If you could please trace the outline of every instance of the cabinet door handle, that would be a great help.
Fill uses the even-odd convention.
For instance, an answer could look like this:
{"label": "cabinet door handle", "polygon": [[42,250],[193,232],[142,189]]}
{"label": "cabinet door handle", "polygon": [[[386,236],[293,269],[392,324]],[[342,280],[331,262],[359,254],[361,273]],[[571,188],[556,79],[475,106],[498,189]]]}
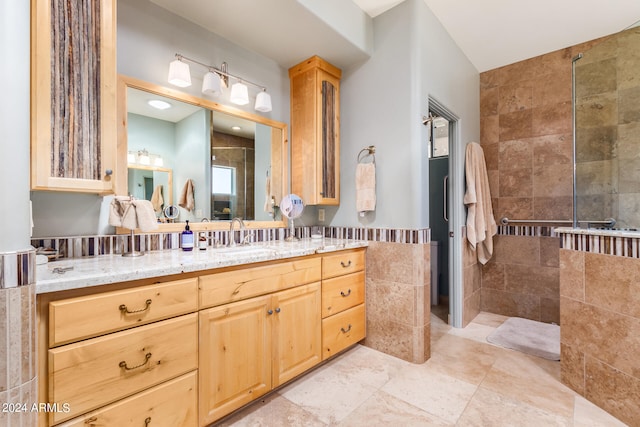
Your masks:
{"label": "cabinet door handle", "polygon": [[351,289],[348,289],[348,291],[345,295],[344,291],[341,291],[340,293],[342,297],[348,297],[351,293]]}
{"label": "cabinet door handle", "polygon": [[342,260],[340,263],[342,267],[346,268],[350,266],[351,266],[352,263],[350,259],[346,265]]}
{"label": "cabinet door handle", "polygon": [[145,423],[145,427],[149,426],[151,422],[151,417],[147,417],[144,422]]}
{"label": "cabinet door handle", "polygon": [[281,311],[280,307],[276,308],[275,311],[276,313],[280,313]]}
{"label": "cabinet door handle", "polygon": [[140,313],[145,311],[149,309],[152,302],[152,300],[148,298],[145,302],[145,307],[141,309],[135,310],[129,310],[125,304],[121,304],[118,309],[124,313],[122,314],[131,314]]}
{"label": "cabinet door handle", "polygon": [[342,333],[347,333],[352,329],[352,325],[350,324],[349,324],[347,329],[345,330],[342,326],[341,329]]}
{"label": "cabinet door handle", "polygon": [[119,368],[123,368],[127,371],[134,370],[144,366],[148,363],[152,355],[150,352],[145,355],[145,360],[140,364],[135,366],[129,367],[126,362],[127,361],[121,361],[119,364]]}
{"label": "cabinet door handle", "polygon": [[268,309],[267,312],[268,315],[272,315],[273,314],[273,310],[272,309]]}
{"label": "cabinet door handle", "polygon": [[84,424],[92,424],[94,423],[99,419],[95,416],[93,416],[88,419],[84,421]]}
{"label": "cabinet door handle", "polygon": [[113,174],[113,170],[111,169],[106,169],[105,174],[107,176],[111,176]]}

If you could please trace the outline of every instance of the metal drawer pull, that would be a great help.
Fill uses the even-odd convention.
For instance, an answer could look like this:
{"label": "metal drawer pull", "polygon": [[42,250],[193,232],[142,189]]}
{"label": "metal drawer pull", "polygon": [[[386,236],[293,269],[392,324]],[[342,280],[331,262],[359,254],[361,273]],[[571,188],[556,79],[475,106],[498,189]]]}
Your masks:
{"label": "metal drawer pull", "polygon": [[342,326],[341,329],[342,333],[347,333],[351,330],[352,326],[353,325],[349,324],[347,329],[345,330]]}
{"label": "metal drawer pull", "polygon": [[350,259],[346,265],[342,260],[340,263],[342,267],[346,268],[350,266],[351,266],[352,263]]}
{"label": "metal drawer pull", "polygon": [[88,419],[84,421],[84,424],[92,424],[98,420],[99,419],[95,416],[93,416]]}
{"label": "metal drawer pull", "polygon": [[151,354],[150,352],[145,355],[145,361],[140,364],[132,367],[128,367],[126,361],[121,361],[119,364],[119,368],[123,368],[127,371],[136,369],[142,367],[147,364],[152,356],[152,352]]}
{"label": "metal drawer pull", "polygon": [[144,422],[145,422],[145,427],[148,427],[146,426],[150,425],[151,421],[151,417],[147,417]]}
{"label": "metal drawer pull", "polygon": [[273,311],[274,310],[271,309],[267,310],[267,314],[270,315],[274,314],[273,313]]}
{"label": "metal drawer pull", "polygon": [[340,293],[342,297],[346,297],[350,295],[351,293],[351,289],[348,289],[348,292],[345,294],[342,290]]}
{"label": "metal drawer pull", "polygon": [[152,300],[151,299],[147,299],[145,303],[145,307],[141,309],[135,310],[129,310],[125,304],[121,304],[118,309],[124,313],[122,314],[133,314],[143,312],[149,309],[152,302]]}

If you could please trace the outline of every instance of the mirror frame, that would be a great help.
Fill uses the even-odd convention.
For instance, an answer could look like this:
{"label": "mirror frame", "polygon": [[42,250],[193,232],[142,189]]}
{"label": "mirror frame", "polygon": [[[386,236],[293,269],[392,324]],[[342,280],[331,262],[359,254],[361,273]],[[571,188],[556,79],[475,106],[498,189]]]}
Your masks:
{"label": "mirror frame", "polygon": [[[282,134],[281,159],[282,169],[282,196],[288,194],[289,151],[288,144],[288,124],[267,118],[229,106],[224,105],[156,84],[118,74],[117,103],[118,127],[116,180],[115,195],[128,195],[127,160],[128,139],[127,130],[127,88],[129,87],[170,98],[204,108],[239,117],[281,130]],[[228,230],[230,221],[215,221],[190,223],[190,229],[194,231],[215,230]],[[271,228],[279,228],[288,226],[285,217],[279,220],[266,221],[245,220],[246,227],[250,229]],[[158,229],[152,232],[179,232],[184,230],[185,222],[176,222],[174,223],[160,223]],[[132,230],[121,228],[116,228],[116,234],[127,234]],[[139,229],[134,233],[142,233]]]}

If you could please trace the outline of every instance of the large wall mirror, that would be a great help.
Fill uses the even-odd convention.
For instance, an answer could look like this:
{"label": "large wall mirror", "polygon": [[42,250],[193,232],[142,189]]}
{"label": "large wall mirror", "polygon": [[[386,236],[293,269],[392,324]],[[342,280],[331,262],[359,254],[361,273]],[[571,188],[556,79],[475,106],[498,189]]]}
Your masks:
{"label": "large wall mirror", "polygon": [[195,230],[227,228],[229,220],[237,216],[245,219],[250,228],[281,227],[286,226],[276,207],[287,192],[288,151],[286,141],[287,129],[286,124],[164,87],[120,75],[118,91],[119,137],[118,161],[127,165],[118,176],[117,194],[128,194],[151,201],[161,221],[167,221],[163,213],[167,206],[178,206],[178,219],[161,224],[161,231],[182,230],[187,219]]}

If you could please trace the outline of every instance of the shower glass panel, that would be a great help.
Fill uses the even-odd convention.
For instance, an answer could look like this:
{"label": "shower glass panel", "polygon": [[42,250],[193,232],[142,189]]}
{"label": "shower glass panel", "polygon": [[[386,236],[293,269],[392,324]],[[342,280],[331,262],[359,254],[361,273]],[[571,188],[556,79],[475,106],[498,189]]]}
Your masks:
{"label": "shower glass panel", "polygon": [[214,220],[229,220],[236,217],[253,220],[255,216],[254,189],[255,149],[246,147],[214,147],[212,149],[212,182],[211,211]]}
{"label": "shower glass panel", "polygon": [[616,228],[629,229],[640,229],[640,76],[640,27],[635,27],[604,39],[599,43],[583,53],[583,57],[575,62],[575,84],[576,194],[577,221],[603,220],[607,218],[616,218]]}

